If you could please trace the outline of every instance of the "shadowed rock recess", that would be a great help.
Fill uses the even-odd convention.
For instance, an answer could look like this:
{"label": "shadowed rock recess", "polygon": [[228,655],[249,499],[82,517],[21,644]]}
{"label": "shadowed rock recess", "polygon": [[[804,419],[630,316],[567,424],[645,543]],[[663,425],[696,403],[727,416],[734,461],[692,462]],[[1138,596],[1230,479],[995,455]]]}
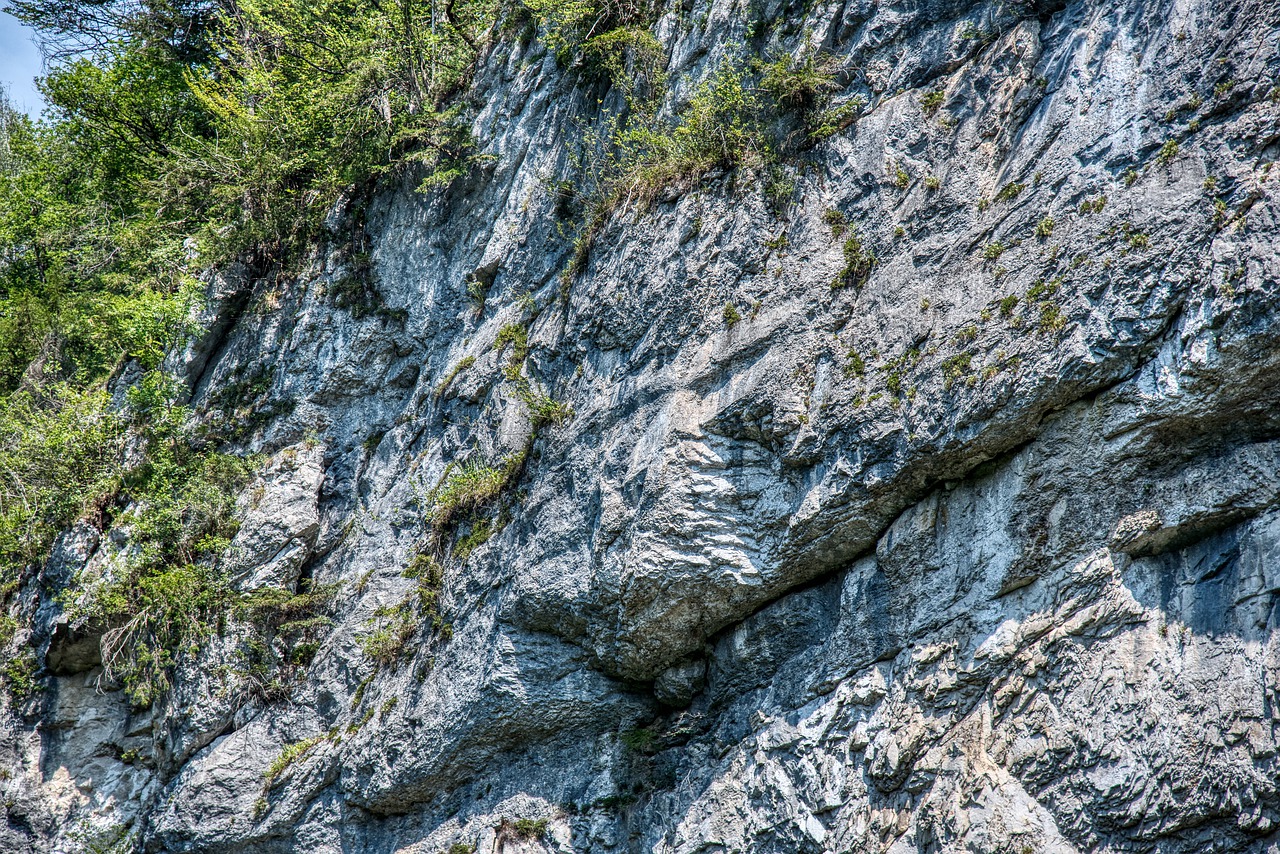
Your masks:
{"label": "shadowed rock recess", "polygon": [[[1280,208],[1280,8],[1271,0],[753,3],[700,0],[666,10],[654,26],[671,84],[663,110],[675,117],[698,85],[735,56],[830,53],[841,68],[833,104],[855,104],[856,120],[768,166],[710,173],[690,190],[616,208],[572,267],[574,225],[554,187],[582,180],[584,151],[622,95],[556,59],[539,40],[499,40],[485,51],[468,97],[481,159],[450,187],[419,194],[415,175],[361,203],[368,272],[354,271],[350,247],[317,245],[297,279],[260,281],[232,267],[209,277],[202,338],[169,358],[207,417],[249,386],[254,418],[241,449],[265,459],[243,497],[231,566],[241,591],[339,584],[313,656],[282,689],[245,686],[235,624],[179,659],[172,692],[141,713],[102,676],[99,651],[41,599],[47,690],[3,713],[4,852],[105,850],[112,841],[148,852],[1062,852],[1280,851]],[[113,554],[113,537],[80,528],[62,534],[40,578],[45,587]],[[497,483],[498,497],[445,513],[460,472]],[[875,259],[865,282],[845,287],[851,233]],[[333,298],[352,275],[366,275],[372,309]]]}

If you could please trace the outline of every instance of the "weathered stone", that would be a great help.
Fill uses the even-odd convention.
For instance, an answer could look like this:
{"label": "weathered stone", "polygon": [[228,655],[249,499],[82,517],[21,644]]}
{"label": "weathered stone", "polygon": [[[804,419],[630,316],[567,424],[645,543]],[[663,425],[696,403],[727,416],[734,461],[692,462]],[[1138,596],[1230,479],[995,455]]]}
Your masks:
{"label": "weathered stone", "polygon": [[[243,523],[231,550],[241,590],[341,582],[332,626],[286,702],[238,702],[224,674],[238,662],[234,627],[176,670],[174,691],[142,728],[114,692],[96,706],[59,627],[51,700],[24,718],[10,706],[0,740],[10,818],[0,845],[14,851],[67,850],[76,821],[125,822],[148,852],[440,852],[460,843],[488,851],[1139,852],[1274,851],[1280,801],[1276,716],[1280,646],[1280,248],[1272,161],[1280,158],[1280,22],[1269,4],[1228,2],[816,3],[807,9],[714,0],[667,12],[654,30],[668,50],[672,110],[735,51],[829,51],[846,71],[836,101],[869,100],[857,121],[790,164],[794,190],[779,212],[746,167],[608,219],[580,276],[560,281],[571,250],[547,182],[581,180],[571,154],[600,120],[598,99],[535,40],[484,54],[471,95],[480,150],[496,158],[447,189],[416,195],[412,175],[370,204],[366,224],[383,310],[356,318],[325,295],[349,263],[336,245],[281,292],[278,311],[243,312],[254,284],[235,269],[211,279],[205,337],[171,360],[189,375],[197,408],[246,371],[270,375],[269,418],[245,445],[271,461],[241,499]],[[530,439],[529,388],[573,407],[573,418],[541,427],[489,537],[463,559],[445,535],[437,628],[425,613],[401,656],[375,665],[360,643],[418,588],[403,572],[433,541],[429,501],[462,463],[510,460]],[[846,259],[828,211],[840,211],[878,261],[862,288],[831,288]],[[528,329],[527,390],[513,383],[498,331],[514,322]],[[106,573],[128,541],[116,530],[81,565]],[[264,775],[287,745],[310,744],[269,786]],[[130,766],[111,754],[146,735],[152,745]],[[470,280],[487,288],[481,312],[465,292]],[[1215,197],[1244,219],[1214,222]],[[1180,148],[1166,163],[1155,155],[1172,138]],[[116,800],[84,793],[89,776]]]}

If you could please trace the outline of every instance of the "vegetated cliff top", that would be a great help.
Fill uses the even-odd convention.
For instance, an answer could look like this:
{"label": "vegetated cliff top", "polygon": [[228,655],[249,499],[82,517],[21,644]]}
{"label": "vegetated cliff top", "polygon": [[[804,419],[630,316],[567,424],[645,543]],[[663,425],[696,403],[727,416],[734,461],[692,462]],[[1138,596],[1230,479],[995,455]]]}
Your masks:
{"label": "vegetated cliff top", "polygon": [[156,851],[637,850],[1262,850],[1280,813],[1273,720],[1277,282],[1273,161],[1280,152],[1280,21],[1268,3],[725,3],[458,3],[11,3],[48,41],[50,114],[39,123],[5,110],[0,195],[0,581],[4,589],[6,810],[0,848]]}

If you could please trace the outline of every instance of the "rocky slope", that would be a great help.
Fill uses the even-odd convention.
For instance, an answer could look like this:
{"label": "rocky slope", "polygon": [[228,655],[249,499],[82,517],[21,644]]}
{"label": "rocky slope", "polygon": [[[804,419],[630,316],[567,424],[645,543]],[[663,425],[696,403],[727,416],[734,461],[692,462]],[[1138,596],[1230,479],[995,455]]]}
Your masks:
{"label": "rocky slope", "polygon": [[[259,691],[238,665],[236,626],[181,660],[173,695],[142,713],[102,678],[97,643],[66,624],[51,593],[71,574],[111,562],[123,535],[69,531],[22,602],[37,613],[50,687],[3,720],[5,851],[291,852],[636,851],[1134,852],[1275,851],[1280,839],[1280,648],[1280,257],[1275,160],[1280,158],[1280,8],[1265,0],[817,3],[807,8],[715,1],[667,11],[654,30],[669,54],[672,111],[724,58],[742,49],[830,52],[852,73],[836,101],[868,100],[857,121],[791,163],[794,191],[778,213],[749,175],[725,175],[609,220],[580,275],[561,280],[572,249],[552,186],[581,178],[576,154],[606,95],[530,40],[489,50],[470,96],[485,162],[447,190],[418,195],[413,177],[333,216],[355,239],[320,248],[298,279],[261,281],[233,268],[211,278],[203,338],[173,358],[207,417],[243,417],[244,449],[265,454],[233,551],[242,590],[339,583],[319,648],[286,691]],[[432,541],[431,504],[463,464],[517,458],[532,434],[529,389],[572,406],[573,418],[540,427],[485,536],[464,523],[470,551]],[[402,654],[370,658],[369,633],[395,625],[422,582],[403,571],[440,544],[439,624],[415,622]],[[836,210],[878,258],[864,287],[832,288],[846,261]],[[341,300],[367,248],[371,302]],[[527,359],[507,332],[513,323],[528,331]]]}

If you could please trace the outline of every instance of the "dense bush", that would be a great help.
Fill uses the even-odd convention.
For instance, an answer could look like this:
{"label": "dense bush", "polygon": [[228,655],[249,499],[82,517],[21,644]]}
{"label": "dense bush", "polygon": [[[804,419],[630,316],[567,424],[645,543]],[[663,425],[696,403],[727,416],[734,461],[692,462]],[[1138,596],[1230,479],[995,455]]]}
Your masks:
{"label": "dense bush", "polygon": [[125,429],[122,420],[106,410],[106,396],[100,389],[81,391],[64,383],[46,389],[43,397],[27,391],[11,394],[0,406],[0,590],[13,591],[25,569],[44,557],[56,533],[93,509],[92,501],[111,495],[119,488],[120,464],[119,453]]}

